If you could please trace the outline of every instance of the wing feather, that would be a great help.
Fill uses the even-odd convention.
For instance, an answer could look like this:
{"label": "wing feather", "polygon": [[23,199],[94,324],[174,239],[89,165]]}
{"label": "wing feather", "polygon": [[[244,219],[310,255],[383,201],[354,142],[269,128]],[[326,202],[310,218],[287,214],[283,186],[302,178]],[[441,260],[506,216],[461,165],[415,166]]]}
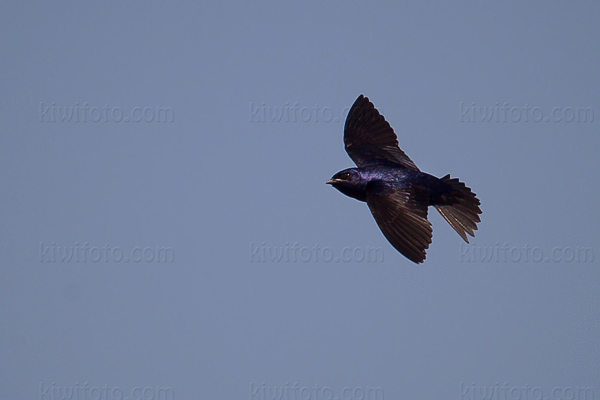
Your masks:
{"label": "wing feather", "polygon": [[397,137],[390,125],[369,100],[361,94],[350,109],[345,123],[344,134],[345,147],[348,154],[358,167],[370,165],[387,165],[392,164],[399,165],[411,170],[420,171],[416,165],[399,147]]}
{"label": "wing feather", "polygon": [[432,240],[432,227],[427,218],[428,210],[426,192],[416,187],[408,188],[402,188],[392,187],[382,181],[372,181],[367,186],[367,203],[381,231],[395,249],[415,263],[422,263],[426,257],[426,252]]}

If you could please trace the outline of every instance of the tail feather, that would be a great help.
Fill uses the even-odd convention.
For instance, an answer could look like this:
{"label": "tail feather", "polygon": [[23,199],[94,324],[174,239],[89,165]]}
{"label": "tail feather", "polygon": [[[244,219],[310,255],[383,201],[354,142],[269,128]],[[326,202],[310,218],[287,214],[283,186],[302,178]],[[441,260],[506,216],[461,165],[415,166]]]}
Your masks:
{"label": "tail feather", "polygon": [[474,193],[462,182],[455,178],[450,178],[449,174],[440,179],[451,187],[449,191],[441,196],[441,200],[435,207],[442,216],[463,239],[468,243],[467,233],[474,238],[474,231],[477,230],[477,223],[481,221],[479,216],[482,212],[479,206],[481,203]]}

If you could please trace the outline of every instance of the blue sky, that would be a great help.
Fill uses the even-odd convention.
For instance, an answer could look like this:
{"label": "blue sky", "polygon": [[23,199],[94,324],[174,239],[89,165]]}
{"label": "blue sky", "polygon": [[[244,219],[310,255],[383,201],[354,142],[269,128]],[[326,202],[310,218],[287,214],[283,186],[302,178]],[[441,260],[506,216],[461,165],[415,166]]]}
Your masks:
{"label": "blue sky", "polygon": [[[298,398],[479,399],[485,393],[507,398],[579,399],[590,393],[600,398],[600,330],[599,163],[600,90],[599,5],[593,2],[423,2],[413,3],[349,1],[313,2],[4,2],[0,7],[0,173],[3,191],[0,216],[0,398],[57,400],[61,393],[106,399],[263,399],[275,394]],[[366,205],[346,197],[324,184],[336,171],[353,166],[343,148],[343,122],[348,109],[361,92],[370,98],[395,129],[401,146],[421,169],[439,177],[449,173],[468,183],[482,201],[482,224],[468,246],[435,211],[429,210],[435,234],[425,263],[417,267],[395,251],[379,231]]]}

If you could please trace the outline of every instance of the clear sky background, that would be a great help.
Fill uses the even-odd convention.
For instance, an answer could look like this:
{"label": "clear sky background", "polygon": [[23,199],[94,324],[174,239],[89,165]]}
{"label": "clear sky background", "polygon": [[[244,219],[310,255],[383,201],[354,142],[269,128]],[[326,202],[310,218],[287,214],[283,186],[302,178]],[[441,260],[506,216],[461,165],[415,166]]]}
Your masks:
{"label": "clear sky background", "polygon": [[[283,387],[285,399],[442,399],[480,399],[482,388],[504,398],[580,399],[583,389],[600,399],[600,200],[599,183],[600,109],[600,5],[596,2],[412,2],[343,1],[271,2],[110,1],[106,2],[25,1],[0,4],[0,381],[0,398],[13,400],[54,399],[76,388],[80,399],[160,399],[264,399]],[[432,208],[434,236],[425,264],[415,265],[394,250],[379,231],[366,205],[344,196],[324,183],[336,172],[353,165],[343,149],[343,122],[348,109],[361,92],[370,98],[395,129],[403,150],[425,171],[440,177],[450,172],[471,186],[482,202],[482,222],[469,247]]]}

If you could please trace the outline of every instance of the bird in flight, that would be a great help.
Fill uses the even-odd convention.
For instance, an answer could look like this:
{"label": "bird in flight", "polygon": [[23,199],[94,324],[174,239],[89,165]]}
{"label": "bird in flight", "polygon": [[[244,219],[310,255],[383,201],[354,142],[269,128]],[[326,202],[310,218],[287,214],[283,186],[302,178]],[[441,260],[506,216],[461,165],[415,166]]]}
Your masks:
{"label": "bird in flight", "polygon": [[456,178],[451,178],[449,174],[440,178],[421,172],[415,164],[399,147],[397,137],[390,125],[367,98],[361,94],[351,108],[345,121],[344,134],[345,149],[358,168],[351,168],[340,171],[326,182],[347,196],[366,202],[381,231],[393,247],[410,260],[416,263],[422,263],[426,257],[426,252],[432,240],[432,227],[427,218],[429,206],[433,206],[460,236],[468,243],[467,233],[473,237],[482,212],[479,206],[480,202],[470,188]]}

